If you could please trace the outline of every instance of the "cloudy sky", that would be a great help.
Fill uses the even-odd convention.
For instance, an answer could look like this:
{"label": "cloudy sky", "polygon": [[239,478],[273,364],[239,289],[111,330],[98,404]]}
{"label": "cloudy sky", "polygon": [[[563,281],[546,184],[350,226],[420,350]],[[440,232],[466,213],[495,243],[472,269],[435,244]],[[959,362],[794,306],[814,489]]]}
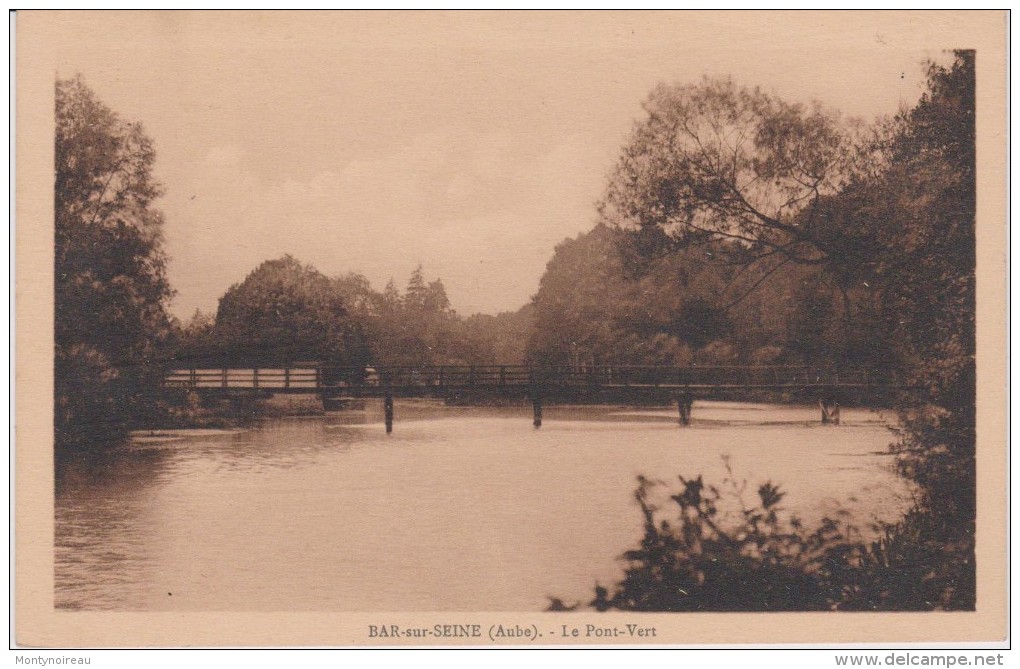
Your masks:
{"label": "cloudy sky", "polygon": [[531,297],[557,242],[591,228],[607,175],[641,109],[641,101],[657,82],[690,82],[704,75],[727,75],[796,101],[818,100],[850,116],[873,117],[916,102],[923,87],[922,61],[956,45],[931,40],[932,26],[896,15],[791,14],[420,14],[102,13],[67,16],[51,28],[58,39],[57,72],[62,78],[80,72],[102,100],[127,119],[141,121],[157,145],[157,176],[167,188],[159,206],[165,213],[171,280],[177,291],[173,311],[184,318],[197,308],[214,312],[220,295],[264,260],[288,253],[328,274],[360,272],[380,290],[391,276],[401,287],[420,263],[429,279],[442,277],[455,309],[464,314],[517,309]]}

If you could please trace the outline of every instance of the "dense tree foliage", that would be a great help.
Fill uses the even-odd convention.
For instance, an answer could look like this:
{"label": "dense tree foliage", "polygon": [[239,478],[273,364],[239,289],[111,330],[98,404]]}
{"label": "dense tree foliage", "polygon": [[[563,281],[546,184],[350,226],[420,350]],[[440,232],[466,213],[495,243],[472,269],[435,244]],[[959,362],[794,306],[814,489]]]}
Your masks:
{"label": "dense tree foliage", "polygon": [[331,278],[289,256],[261,263],[244,281],[231,287],[221,299],[215,318],[198,312],[180,330],[177,352],[178,359],[205,360],[217,364],[276,364],[311,361],[340,366],[404,366],[520,363],[523,359],[523,348],[531,320],[511,314],[462,318],[451,308],[444,284],[438,279],[427,281],[422,267],[414,270],[403,293],[391,281],[382,292],[374,290],[366,278],[354,273]]}
{"label": "dense tree foliage", "polygon": [[930,88],[917,107],[902,117],[890,147],[890,168],[882,178],[884,213],[891,222],[893,257],[886,260],[888,312],[895,313],[896,334],[903,338],[914,363],[915,379],[926,383],[936,401],[962,408],[972,404],[974,388],[975,318],[975,94],[974,52],[960,52],[951,67],[930,66]]}
{"label": "dense tree foliage", "polygon": [[602,219],[611,224],[663,229],[677,241],[688,243],[702,239],[732,239],[747,242],[756,259],[777,255],[791,262],[818,264],[837,252],[815,228],[814,206],[825,196],[838,192],[847,171],[846,160],[853,139],[836,114],[816,105],[809,107],[785,102],[758,89],[744,88],[727,79],[706,79],[699,83],[657,87],[645,102],[646,118],[638,124],[618,163],[601,206]]}
{"label": "dense tree foliage", "polygon": [[147,393],[160,374],[157,363],[171,330],[166,308],[172,293],[165,275],[166,259],[162,249],[162,214],[152,206],[162,189],[151,174],[156,151],[139,123],[126,122],[98,99],[80,77],[55,82],[55,434],[58,447],[91,445],[126,428],[132,419],[143,414],[152,397]]}
{"label": "dense tree foliage", "polygon": [[[804,358],[834,364],[867,364],[888,366],[893,360],[889,333],[875,334],[884,312],[879,308],[877,271],[888,248],[890,221],[878,213],[870,184],[891,160],[878,141],[889,128],[870,128],[817,105],[790,104],[758,89],[743,88],[732,81],[706,79],[698,84],[656,87],[644,105],[648,116],[637,124],[613,174],[600,208],[603,222],[632,232],[635,248],[649,256],[714,244],[718,261],[744,268],[731,277],[717,307],[728,308],[795,265],[813,271],[785,273],[806,282],[802,289],[814,312],[802,309],[797,318],[801,336],[811,331],[823,339],[792,337]],[[832,303],[822,294],[829,291]]]}
{"label": "dense tree foliage", "polygon": [[478,314],[467,317],[463,321],[458,340],[462,349],[462,358],[465,363],[483,365],[499,364],[520,365],[525,364],[527,359],[526,346],[534,327],[535,311],[533,305],[528,304],[513,312],[503,312],[496,315]]}
{"label": "dense tree foliage", "polygon": [[[684,365],[692,360],[692,349],[701,347],[723,334],[730,326],[725,315],[713,308],[706,297],[721,288],[722,276],[696,257],[672,257],[660,260],[655,267],[645,268],[641,276],[630,276],[627,267],[627,237],[616,230],[600,225],[590,232],[560,244],[548,266],[535,297],[536,323],[528,348],[529,359],[538,364],[574,365],[641,364]],[[688,318],[696,311],[697,319]]]}
{"label": "dense tree foliage", "polygon": [[681,247],[659,257],[645,258],[638,238],[623,230],[601,225],[558,246],[533,301],[537,322],[529,340],[528,359],[537,364],[619,364],[696,365],[831,364],[836,357],[858,364],[873,364],[888,357],[888,346],[876,341],[873,330],[863,326],[845,329],[840,295],[833,291],[820,267],[791,264],[776,268],[776,261],[745,264],[735,260],[746,252],[727,239]]}
{"label": "dense tree foliage", "polygon": [[351,316],[347,300],[331,279],[289,256],[276,260],[266,261],[248,275],[244,281],[231,287],[220,300],[213,332],[227,358],[233,362],[276,363],[300,360],[327,360],[346,365],[364,364],[367,360],[367,345],[360,323]]}
{"label": "dense tree foliage", "polygon": [[373,345],[373,360],[377,365],[410,365],[448,364],[459,362],[455,331],[460,322],[457,315],[451,308],[442,280],[426,281],[423,269],[420,265],[412,274],[402,297],[392,281],[377,301],[378,307],[372,319]]}
{"label": "dense tree foliage", "polygon": [[934,605],[952,608],[973,608],[975,599],[974,546],[976,503],[975,452],[976,397],[975,268],[976,261],[975,88],[974,52],[960,51],[950,67],[929,66],[929,89],[917,106],[900,118],[890,146],[890,167],[880,184],[895,231],[892,242],[902,255],[889,260],[885,294],[887,314],[908,363],[906,368],[910,381],[927,389],[929,403],[904,414],[909,430],[899,449],[904,473],[920,483],[924,494],[910,528],[917,534],[916,549],[935,567],[926,576],[927,595]]}

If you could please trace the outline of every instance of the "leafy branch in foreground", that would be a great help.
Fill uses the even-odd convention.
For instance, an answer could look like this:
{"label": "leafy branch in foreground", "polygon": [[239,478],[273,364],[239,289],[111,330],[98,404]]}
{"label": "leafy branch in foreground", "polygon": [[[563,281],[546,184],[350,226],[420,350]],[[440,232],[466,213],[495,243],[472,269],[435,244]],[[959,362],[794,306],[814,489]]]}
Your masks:
{"label": "leafy branch in foreground", "polygon": [[690,480],[681,476],[682,491],[669,497],[679,512],[673,520],[662,517],[662,509],[652,500],[654,489],[660,485],[641,476],[635,496],[643,515],[645,533],[639,548],[625,552],[624,557],[630,564],[614,593],[598,587],[592,605],[599,610],[616,609],[654,611],[810,610],[828,608],[822,577],[826,547],[843,540],[836,522],[827,519],[815,532],[806,533],[797,518],[783,519],[779,505],[785,494],[770,482],[758,487],[756,503],[748,505],[744,502],[745,483],[738,484],[730,472],[722,488],[705,483],[701,476]]}
{"label": "leafy branch in foreground", "polygon": [[[639,546],[622,554],[627,564],[622,580],[610,589],[596,584],[594,598],[588,605],[599,611],[613,610],[675,612],[720,611],[905,610],[953,608],[936,590],[946,584],[934,573],[947,558],[936,548],[918,540],[917,520],[911,512],[899,524],[876,527],[873,538],[866,539],[851,523],[826,517],[812,530],[780,507],[785,492],[769,481],[757,487],[752,504],[746,501],[747,481],[737,481],[727,460],[727,475],[721,487],[704,482],[703,477],[680,478],[680,491],[664,497],[665,484],[640,477],[635,495],[643,516],[644,534]],[[551,597],[549,610],[574,610],[579,604],[570,605]]]}

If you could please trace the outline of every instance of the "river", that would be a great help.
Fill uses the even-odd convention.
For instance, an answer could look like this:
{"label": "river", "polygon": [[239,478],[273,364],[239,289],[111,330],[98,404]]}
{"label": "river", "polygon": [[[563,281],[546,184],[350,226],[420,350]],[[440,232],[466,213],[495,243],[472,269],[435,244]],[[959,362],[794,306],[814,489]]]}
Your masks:
{"label": "river", "polygon": [[738,479],[747,479],[749,492],[769,479],[788,493],[781,506],[809,522],[846,512],[862,528],[877,520],[894,520],[906,505],[907,485],[895,475],[890,454],[892,413],[843,408],[842,426],[822,426],[817,407],[709,402],[696,402],[691,426],[679,428],[675,409],[546,407],[542,428],[532,428],[530,408],[456,408],[425,401],[397,400],[394,434],[384,434],[381,403],[370,401],[364,409],[267,422],[255,430],[167,432],[139,436],[95,462],[66,464],[58,470],[55,527],[55,597],[58,608],[100,610],[272,611],[538,611],[547,607],[549,595],[571,601],[591,599],[594,582],[610,585],[622,574],[621,552],[636,546],[642,534],[641,516],[633,497],[638,474],[677,485],[677,474],[721,482],[726,476],[725,455]]}

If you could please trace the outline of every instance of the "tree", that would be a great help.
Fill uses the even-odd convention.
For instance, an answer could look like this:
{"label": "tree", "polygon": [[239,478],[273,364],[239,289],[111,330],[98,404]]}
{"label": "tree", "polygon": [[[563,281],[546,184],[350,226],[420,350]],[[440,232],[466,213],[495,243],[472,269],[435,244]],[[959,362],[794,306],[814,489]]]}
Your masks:
{"label": "tree", "polygon": [[419,264],[412,273],[407,285],[404,296],[404,306],[416,310],[421,310],[425,308],[425,304],[427,300],[428,288],[425,280],[423,267]]}
{"label": "tree", "polygon": [[626,285],[621,257],[617,250],[617,232],[605,226],[597,226],[593,231],[559,243],[541,279],[539,290],[533,299],[536,321],[528,346],[528,357],[533,363],[577,366],[620,362],[612,314],[620,313],[615,307],[621,302]]}
{"label": "tree", "polygon": [[451,306],[442,280],[426,281],[423,267],[419,265],[412,274],[402,297],[391,279],[379,299],[378,317],[374,322],[373,340],[374,362],[383,365],[399,365],[464,364],[464,355],[470,358],[464,341],[460,340],[461,322]]}
{"label": "tree", "polygon": [[340,282],[330,279],[312,267],[304,265],[290,255],[277,259],[263,262],[240,283],[232,286],[220,299],[216,320],[215,331],[223,346],[223,354],[232,361],[250,364],[281,364],[298,360],[329,361],[340,365],[361,366],[368,361],[368,351],[362,323],[352,316]]}
{"label": "tree", "polygon": [[463,358],[465,363],[477,365],[526,365],[526,347],[529,337],[534,329],[535,309],[532,304],[527,304],[513,312],[503,312],[497,315],[475,314],[463,320],[456,337],[459,347],[464,350]]}
{"label": "tree", "polygon": [[[812,267],[826,275],[825,285],[840,298],[842,331],[855,330],[856,304],[868,304],[869,280],[876,239],[870,232],[874,219],[845,216],[846,185],[856,177],[874,170],[872,130],[855,121],[847,121],[818,104],[791,104],[757,88],[740,87],[730,79],[705,79],[696,84],[657,86],[644,105],[648,116],[637,124],[611,178],[599,211],[604,222],[631,231],[638,249],[652,257],[687,248],[729,241],[720,260],[744,268],[726,283],[718,307],[729,311],[791,266]],[[869,350],[857,344],[858,335],[848,336],[826,354],[828,358],[859,365],[861,352]],[[861,317],[871,321],[872,315],[866,310]]]}
{"label": "tree", "polygon": [[[679,249],[665,257],[645,261],[639,269],[632,259],[640,251],[634,238],[606,225],[597,225],[592,231],[561,243],[549,263],[533,302],[536,320],[529,346],[529,358],[535,363],[580,365],[603,364],[642,364],[681,365],[693,362],[712,364],[730,360],[737,349],[722,341],[734,334],[735,315],[748,326],[744,333],[749,344],[754,344],[750,331],[762,319],[729,312],[720,297],[735,268],[711,261],[712,252],[724,253],[732,242],[723,240],[696,248]],[[751,352],[745,348],[738,353],[748,358]]]}
{"label": "tree", "polygon": [[163,192],[151,174],[156,152],[140,123],[126,122],[97,98],[80,76],[55,82],[55,433],[58,446],[86,446],[123,431],[149,401],[147,391],[159,380],[158,358],[171,330],[166,308],[173,293],[165,276],[166,257],[162,247],[162,214],[151,205]]}
{"label": "tree", "polygon": [[887,309],[897,336],[903,338],[910,356],[919,362],[914,374],[940,404],[962,411],[973,406],[976,298],[975,275],[976,260],[975,91],[975,52],[958,50],[950,67],[929,64],[929,88],[916,107],[900,116],[890,149],[890,167],[879,186],[885,215],[890,223],[884,243],[896,249],[895,255],[884,262]]}
{"label": "tree", "polygon": [[944,558],[926,581],[930,599],[950,608],[973,608],[975,599],[974,542],[976,503],[975,447],[976,435],[976,332],[976,274],[975,52],[957,51],[950,66],[929,64],[928,89],[916,107],[897,118],[896,132],[889,145],[890,168],[874,186],[890,223],[889,244],[899,252],[881,265],[885,280],[884,302],[888,326],[900,344],[907,380],[926,391],[928,403],[904,414],[908,432],[899,450],[903,471],[923,489],[915,526],[926,549]]}
{"label": "tree", "polygon": [[846,170],[845,159],[851,140],[835,114],[816,105],[809,107],[787,103],[756,88],[742,88],[729,79],[705,79],[698,84],[656,87],[644,105],[648,116],[636,126],[614,172],[600,210],[603,222],[637,230],[660,229],[682,244],[709,239],[739,240],[755,253],[745,259],[749,262],[777,255],[787,261],[820,265],[836,251],[815,230],[814,208],[820,199],[839,190]]}
{"label": "tree", "polygon": [[182,362],[206,359],[217,356],[221,353],[222,343],[217,336],[215,325],[215,315],[204,313],[200,309],[196,309],[188,320],[175,328],[175,334],[172,349],[173,353],[171,357]]}
{"label": "tree", "polygon": [[399,308],[401,301],[401,297],[398,289],[392,277],[387,283],[382,294],[381,301],[383,308],[394,310]]}

